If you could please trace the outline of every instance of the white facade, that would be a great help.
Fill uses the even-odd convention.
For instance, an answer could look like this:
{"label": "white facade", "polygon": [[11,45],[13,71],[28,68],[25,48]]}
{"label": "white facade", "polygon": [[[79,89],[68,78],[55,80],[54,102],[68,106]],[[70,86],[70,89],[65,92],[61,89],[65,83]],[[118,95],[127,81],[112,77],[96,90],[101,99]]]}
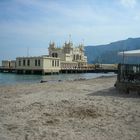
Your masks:
{"label": "white facade", "polygon": [[50,43],[49,48],[49,55],[40,56],[36,57],[18,57],[17,56],[16,61],[11,61],[5,60],[7,61],[2,61],[2,67],[7,68],[14,68],[17,72],[18,73],[32,73],[30,74],[39,73],[43,73],[41,74],[50,73],[59,73],[60,70],[67,69],[73,69],[82,68],[87,66],[87,58],[84,54],[84,47],[81,43],[79,46],[75,47],[74,47],[72,42],[68,42],[67,44],[66,42],[62,48],[55,47],[55,43]]}
{"label": "white facade", "polygon": [[16,61],[14,60],[3,60],[2,63],[2,67],[5,68],[14,68],[12,69],[16,68]]}
{"label": "white facade", "polygon": [[50,43],[48,50],[49,48],[49,56],[52,57],[60,58],[61,68],[67,68],[68,65],[68,68],[82,67],[87,66],[87,58],[84,54],[84,47],[81,43],[79,46],[75,47],[74,47],[72,42],[68,42],[68,43],[65,42],[64,46],[61,48],[56,47],[54,42],[52,43]]}
{"label": "white facade", "polygon": [[40,57],[20,57],[16,58],[16,69],[19,70],[23,70],[27,71],[27,70],[33,71],[37,70],[35,71],[41,71],[43,73],[48,73],[59,72],[60,68],[60,59],[58,58],[48,57],[42,56],[38,56]]}

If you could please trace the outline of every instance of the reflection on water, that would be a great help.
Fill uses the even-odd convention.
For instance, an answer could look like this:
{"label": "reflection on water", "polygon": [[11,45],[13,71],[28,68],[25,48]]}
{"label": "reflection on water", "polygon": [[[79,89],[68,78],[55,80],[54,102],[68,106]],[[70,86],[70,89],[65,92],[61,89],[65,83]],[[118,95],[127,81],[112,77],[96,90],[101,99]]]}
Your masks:
{"label": "reflection on water", "polygon": [[53,81],[51,82],[60,80],[64,81],[65,80],[71,80],[83,78],[87,79],[96,78],[102,76],[107,76],[114,75],[114,73],[106,73],[108,74],[100,73],[88,73],[72,74],[67,74],[51,75],[19,75],[7,73],[0,73],[0,85],[6,85],[20,83],[38,83],[42,80],[47,81]]}

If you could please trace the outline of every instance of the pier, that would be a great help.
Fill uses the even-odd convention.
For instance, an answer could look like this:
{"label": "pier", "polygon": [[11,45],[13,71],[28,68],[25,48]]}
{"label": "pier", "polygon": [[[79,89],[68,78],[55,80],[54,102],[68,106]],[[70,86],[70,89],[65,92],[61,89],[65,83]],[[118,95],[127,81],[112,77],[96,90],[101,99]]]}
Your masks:
{"label": "pier", "polygon": [[2,67],[0,67],[0,72],[7,73],[26,74],[38,74],[43,75],[52,74],[67,73],[65,74],[74,73],[105,73],[112,72],[117,73],[117,65],[115,64],[99,64],[101,63],[95,64],[88,64],[87,57],[84,52],[84,46],[85,45],[81,44],[75,46],[70,40],[69,42],[65,42],[63,46],[61,47],[56,46],[54,42],[50,42],[48,49],[49,53],[48,55],[34,56],[20,57],[16,57],[16,59],[14,60],[2,60]]}
{"label": "pier", "polygon": [[58,72],[45,72],[42,70],[34,70],[36,69],[29,70],[25,70],[27,69],[20,70],[13,68],[8,68],[0,67],[0,72],[3,73],[8,73],[23,74],[38,74],[43,75],[52,74],[67,73],[65,74],[80,73],[107,73],[111,72],[116,73],[119,71],[116,69],[110,69],[96,68],[98,69],[94,68],[80,68],[66,69],[62,69]]}
{"label": "pier", "polygon": [[78,68],[76,69],[62,69],[61,68],[60,73],[107,73],[112,72],[116,73],[119,71],[116,69],[109,69],[97,68],[99,69],[93,68]]}
{"label": "pier", "polygon": [[0,67],[0,72],[3,73],[16,73],[16,69],[14,68],[8,68]]}

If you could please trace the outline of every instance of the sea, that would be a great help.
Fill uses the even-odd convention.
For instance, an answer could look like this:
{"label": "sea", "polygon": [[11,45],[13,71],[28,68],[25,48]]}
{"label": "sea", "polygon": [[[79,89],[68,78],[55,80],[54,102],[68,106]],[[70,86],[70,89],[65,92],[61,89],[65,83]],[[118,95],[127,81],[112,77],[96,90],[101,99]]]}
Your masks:
{"label": "sea", "polygon": [[33,83],[40,83],[42,81],[54,82],[63,81],[79,79],[89,79],[105,76],[112,76],[116,74],[112,73],[88,73],[72,74],[66,74],[50,75],[26,75],[20,74],[22,75],[17,74],[5,73],[0,73],[0,85],[10,85],[24,83],[24,84]]}

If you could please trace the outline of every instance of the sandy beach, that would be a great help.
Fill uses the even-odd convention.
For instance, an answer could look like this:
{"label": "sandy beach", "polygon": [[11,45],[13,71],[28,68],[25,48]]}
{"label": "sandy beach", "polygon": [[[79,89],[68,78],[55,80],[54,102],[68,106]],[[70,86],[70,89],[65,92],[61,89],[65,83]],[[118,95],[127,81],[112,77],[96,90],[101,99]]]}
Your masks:
{"label": "sandy beach", "polygon": [[128,95],[123,93],[119,93],[114,87],[114,84],[116,80],[116,75],[111,77],[103,77],[94,79],[86,80],[69,81],[51,82],[31,84],[23,84],[4,86],[0,86],[0,140],[140,140],[140,97],[135,93],[131,93]]}

